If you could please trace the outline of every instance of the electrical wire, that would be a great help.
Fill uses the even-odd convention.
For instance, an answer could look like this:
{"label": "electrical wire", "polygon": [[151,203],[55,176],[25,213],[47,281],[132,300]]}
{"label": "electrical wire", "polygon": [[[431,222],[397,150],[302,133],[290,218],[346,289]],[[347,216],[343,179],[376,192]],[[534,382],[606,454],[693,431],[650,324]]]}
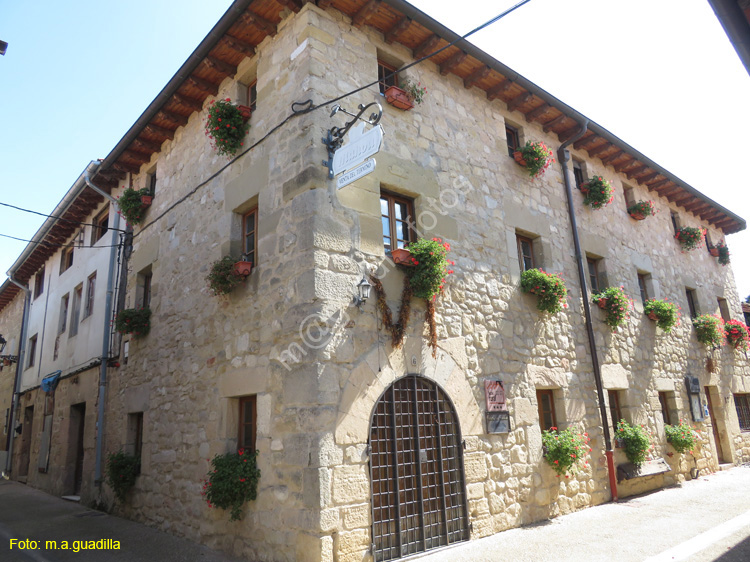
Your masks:
{"label": "electrical wire", "polygon": [[[82,226],[87,226],[98,227],[98,225],[90,223],[86,223],[65,218],[60,216],[52,215],[47,214],[32,210],[16,206],[11,204],[0,202],[0,206],[8,207],[14,209],[25,212],[48,218],[53,218],[60,221]],[[118,229],[111,229],[121,232],[125,232],[124,230]]]}
{"label": "electrical wire", "polygon": [[[376,80],[335,98],[326,101],[317,105],[313,104],[311,99],[305,102],[292,104],[292,112],[282,121],[271,129],[255,143],[233,158],[209,177],[194,187],[188,192],[174,202],[156,217],[141,227],[139,231],[134,234],[134,239],[176,207],[193,195],[201,188],[206,185],[241,158],[261,144],[274,133],[293,118],[302,115],[312,112],[379,84],[380,80]],[[531,0],[523,0],[513,6],[441,48],[420,58],[406,66],[387,75],[386,80],[422,62],[435,56],[448,48],[495,23]],[[295,110],[295,105],[303,106],[308,105],[305,109]]]}
{"label": "electrical wire", "polygon": [[92,249],[105,248],[118,247],[122,244],[110,245],[99,245],[93,246],[79,245],[72,243],[63,244],[47,242],[43,240],[41,241],[35,241],[12,236],[5,234],[0,234],[0,237],[7,238],[15,240],[43,246],[60,248],[73,246],[77,249]]}

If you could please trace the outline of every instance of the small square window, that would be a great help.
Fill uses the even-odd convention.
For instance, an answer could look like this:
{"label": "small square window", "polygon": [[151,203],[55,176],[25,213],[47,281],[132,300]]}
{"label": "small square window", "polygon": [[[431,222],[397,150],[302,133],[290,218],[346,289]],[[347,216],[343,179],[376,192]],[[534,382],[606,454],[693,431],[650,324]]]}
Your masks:
{"label": "small square window", "polygon": [[74,249],[72,245],[63,249],[61,254],[60,269],[59,273],[61,274],[73,266]]}
{"label": "small square window", "polygon": [[140,474],[141,470],[141,464],[143,441],[143,412],[137,412],[128,414],[127,425],[127,442],[126,447],[138,460],[138,465],[136,470],[136,474]]}
{"label": "small square window", "polygon": [[38,335],[36,334],[29,339],[27,368],[32,368],[35,364],[35,358],[37,345]]}
{"label": "small square window", "polygon": [[532,239],[527,237],[516,234],[519,261],[519,265],[521,272],[536,268],[535,264],[533,243]]}
{"label": "small square window", "polygon": [[157,183],[157,174],[155,168],[148,176],[148,188],[149,192],[153,197],[156,193]]}
{"label": "small square window", "polygon": [[61,334],[65,332],[67,328],[67,319],[69,304],[69,294],[67,294],[62,297],[61,301],[59,322],[58,329],[58,334]]}
{"label": "small square window", "polygon": [[633,188],[628,186],[623,186],[623,191],[626,208],[626,210],[634,204],[636,203],[634,192]]}
{"label": "small square window", "polygon": [[509,157],[513,157],[515,152],[520,149],[520,138],[518,130],[516,128],[506,124],[505,128],[506,134],[506,139]]}
{"label": "small square window", "polygon": [[378,68],[378,76],[379,90],[381,94],[384,94],[387,89],[392,86],[399,86],[398,74],[395,73],[397,69],[393,66],[386,63],[380,60],[377,61]]}
{"label": "small square window", "polygon": [[238,448],[248,449],[254,452],[256,448],[257,412],[257,406],[256,395],[240,397],[239,410]]}
{"label": "small square window", "polygon": [[140,303],[141,308],[148,308],[150,307],[152,291],[152,273],[150,270],[141,275],[141,289],[142,291]]}
{"label": "small square window", "polygon": [[386,253],[398,248],[405,248],[412,239],[412,224],[414,213],[413,200],[383,191],[381,191],[380,201],[381,207],[381,218],[384,246]]}
{"label": "small square window", "polygon": [[555,413],[554,395],[553,390],[537,390],[538,412],[539,414],[540,426],[543,431],[558,426]]}
{"label": "small square window", "polygon": [[672,211],[670,214],[671,219],[675,235],[676,234],[677,234],[681,227],[681,220],[678,214],[677,213]]}
{"label": "small square window", "polygon": [[73,305],[71,315],[69,336],[72,337],[78,334],[78,330],[80,313],[83,291],[83,285],[81,284],[74,289],[73,298]]}

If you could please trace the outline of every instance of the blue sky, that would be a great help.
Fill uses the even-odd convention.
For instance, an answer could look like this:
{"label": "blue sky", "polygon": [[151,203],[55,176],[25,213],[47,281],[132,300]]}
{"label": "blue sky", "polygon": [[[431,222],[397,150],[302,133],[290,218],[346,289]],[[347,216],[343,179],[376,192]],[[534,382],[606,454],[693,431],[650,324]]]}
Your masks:
{"label": "blue sky", "polygon": [[[533,0],[470,41],[604,127],[703,193],[747,220],[750,216],[750,181],[744,167],[750,148],[750,80],[706,0],[632,0],[628,2]],[[170,0],[115,2],[72,0],[68,2],[15,2],[0,0],[0,39],[9,42],[8,53],[0,59],[0,89],[5,109],[0,146],[0,201],[50,213],[90,160],[106,156],[231,4],[230,0]],[[415,5],[458,33],[465,33],[515,2],[476,0],[451,1],[413,0]],[[740,298],[750,294],[750,235],[747,231],[728,237]],[[0,233],[29,239],[45,219],[0,207]],[[25,243],[0,238],[0,274],[5,272],[24,248]]]}

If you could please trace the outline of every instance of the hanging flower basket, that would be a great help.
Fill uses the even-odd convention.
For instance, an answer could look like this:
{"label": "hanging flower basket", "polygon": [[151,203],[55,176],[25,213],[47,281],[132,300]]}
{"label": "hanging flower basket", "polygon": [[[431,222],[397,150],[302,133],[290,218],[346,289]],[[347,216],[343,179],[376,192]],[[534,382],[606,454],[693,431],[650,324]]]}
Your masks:
{"label": "hanging flower basket", "polygon": [[540,269],[531,269],[524,271],[521,275],[521,288],[522,292],[536,295],[538,299],[537,304],[537,309],[543,312],[554,314],[567,307],[565,300],[567,297],[567,291],[564,280],[559,274],[549,274]]}
{"label": "hanging flower basket", "polygon": [[743,323],[733,319],[726,322],[724,326],[727,342],[735,349],[747,350],[750,339],[750,334],[746,325]]}
{"label": "hanging flower basket", "polygon": [[585,195],[583,203],[593,209],[600,209],[612,202],[614,190],[609,182],[600,176],[594,176],[580,186],[580,190]]}
{"label": "hanging flower basket", "polygon": [[730,257],[729,250],[724,240],[718,242],[715,248],[718,253],[718,261],[720,265],[727,266],[730,262]]}
{"label": "hanging flower basket", "polygon": [[247,278],[247,274],[237,272],[236,264],[250,263],[250,270],[253,265],[249,262],[238,261],[230,256],[225,256],[219,260],[215,261],[212,265],[209,273],[206,277],[209,287],[213,291],[215,295],[220,296],[230,293],[234,288],[240,284]]}
{"label": "hanging flower basket", "polygon": [[675,235],[675,239],[680,243],[683,251],[690,251],[700,247],[705,235],[705,229],[694,227],[681,227]]}
{"label": "hanging flower basket", "polygon": [[519,165],[525,167],[531,177],[540,177],[554,161],[552,150],[546,146],[542,141],[534,143],[527,140],[526,144],[514,153],[514,158]]}
{"label": "hanging flower basket", "polygon": [[[123,216],[128,224],[135,225],[140,223],[144,218],[147,207],[150,206],[152,197],[150,191],[146,188],[138,190],[131,188],[126,188],[117,200],[117,206],[119,207],[121,215]],[[148,199],[148,203],[145,203],[144,199]]]}
{"label": "hanging flower basket", "polygon": [[151,195],[142,195],[141,198],[141,206],[145,208],[148,207],[152,205],[153,196]]}
{"label": "hanging flower basket", "polygon": [[709,248],[709,252],[712,257],[718,257],[719,255],[719,249],[715,247],[711,247],[713,248]]}
{"label": "hanging flower basket", "polygon": [[115,320],[115,330],[122,334],[132,334],[137,338],[147,336],[150,330],[150,320],[151,312],[150,308],[141,308],[139,309],[124,309],[117,314]]}
{"label": "hanging flower basket", "polygon": [[706,314],[697,317],[693,319],[693,324],[696,331],[696,335],[699,342],[711,348],[720,347],[724,345],[726,340],[726,333],[724,329],[724,321],[719,316]]}
{"label": "hanging flower basket", "polygon": [[653,201],[647,201],[641,200],[628,207],[627,211],[632,218],[636,220],[644,220],[648,216],[653,216],[656,212]]}
{"label": "hanging flower basket", "polygon": [[611,328],[614,331],[629,318],[629,311],[632,305],[631,299],[625,294],[622,286],[620,287],[610,287],[596,294],[592,295],[592,299],[598,306],[606,311],[606,322]]}
{"label": "hanging flower basket", "polygon": [[238,105],[237,107],[239,111],[244,122],[247,123],[251,117],[252,113],[252,111],[251,107],[244,105]]}
{"label": "hanging flower basket", "polygon": [[234,265],[234,271],[236,275],[245,277],[249,275],[252,271],[253,264],[249,261],[237,261]]}
{"label": "hanging flower basket", "polygon": [[209,105],[205,126],[205,135],[211,139],[214,147],[220,155],[233,156],[238,152],[243,145],[243,140],[250,126],[244,118],[238,106],[231,102],[230,97],[223,100],[212,100]]}
{"label": "hanging flower basket", "polygon": [[409,250],[405,248],[400,248],[392,250],[391,255],[392,259],[396,264],[411,267],[415,267],[414,259],[411,254]]}
{"label": "hanging flower basket", "polygon": [[396,86],[390,86],[385,93],[386,101],[395,107],[404,110],[409,110],[413,108],[414,104],[410,98],[406,91]]}
{"label": "hanging flower basket", "polygon": [[670,333],[672,328],[678,324],[680,315],[678,306],[668,301],[656,299],[648,299],[644,305],[644,310],[650,319],[658,323],[656,325],[667,333]]}

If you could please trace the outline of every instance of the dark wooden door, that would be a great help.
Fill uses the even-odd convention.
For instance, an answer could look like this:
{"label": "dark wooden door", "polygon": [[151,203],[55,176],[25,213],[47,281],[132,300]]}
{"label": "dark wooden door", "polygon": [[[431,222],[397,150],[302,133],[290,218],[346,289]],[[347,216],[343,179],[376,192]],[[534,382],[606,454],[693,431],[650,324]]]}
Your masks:
{"label": "dark wooden door", "polygon": [[371,425],[370,440],[371,453],[370,460],[373,512],[373,532],[374,554],[376,562],[390,560],[468,539],[468,535],[461,438],[454,408],[443,392],[432,381],[416,376],[407,376],[394,383],[383,395],[376,406]]}

